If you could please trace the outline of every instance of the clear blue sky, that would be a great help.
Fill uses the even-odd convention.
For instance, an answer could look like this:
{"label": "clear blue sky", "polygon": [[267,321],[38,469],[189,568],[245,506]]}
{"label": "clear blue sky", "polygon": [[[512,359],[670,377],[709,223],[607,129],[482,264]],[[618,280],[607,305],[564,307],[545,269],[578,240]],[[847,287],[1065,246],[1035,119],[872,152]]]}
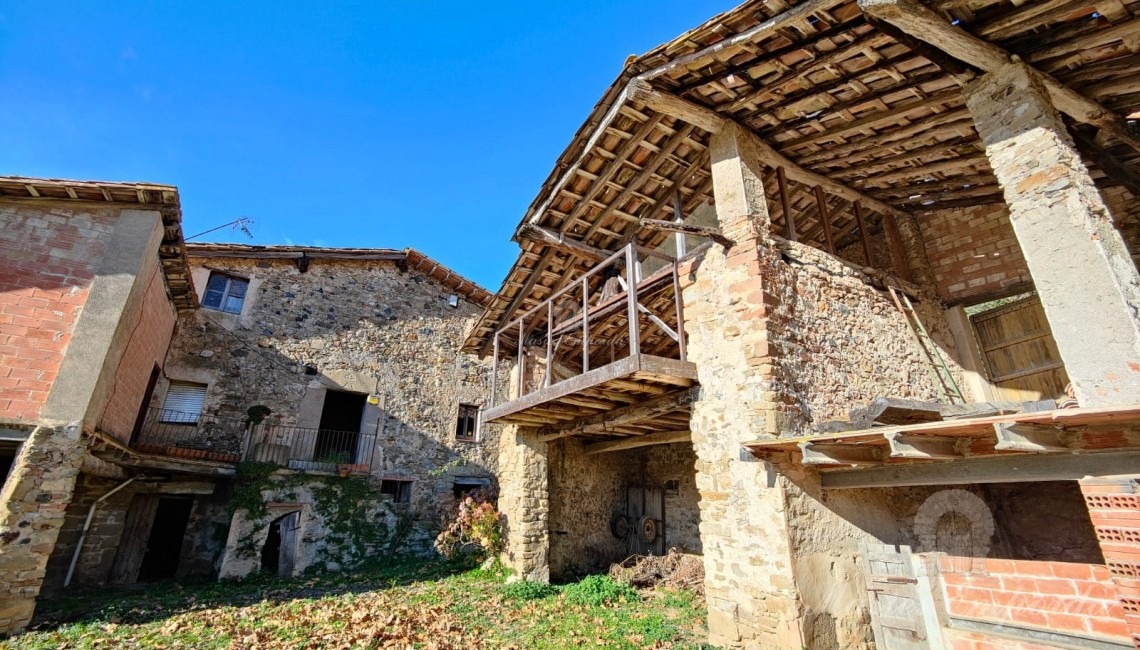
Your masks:
{"label": "clear blue sky", "polygon": [[[495,291],[518,250],[509,237],[555,161],[629,55],[642,53],[737,3],[668,0],[454,3],[414,2],[116,2],[12,2],[0,10],[0,174],[168,183],[180,188],[187,235],[245,215],[255,221],[252,243],[417,248]],[[206,239],[250,242],[240,234],[223,230]]]}

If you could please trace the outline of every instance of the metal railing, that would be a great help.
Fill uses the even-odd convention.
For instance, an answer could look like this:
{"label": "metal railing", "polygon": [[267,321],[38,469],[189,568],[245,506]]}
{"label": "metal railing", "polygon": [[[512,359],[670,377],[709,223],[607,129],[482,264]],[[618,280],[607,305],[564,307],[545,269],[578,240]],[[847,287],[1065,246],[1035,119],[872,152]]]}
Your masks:
{"label": "metal railing", "polygon": [[379,454],[376,434],[270,424],[257,425],[252,435],[251,458],[258,460],[272,460],[295,470],[358,474],[370,472]]}
{"label": "metal railing", "polygon": [[205,460],[228,463],[236,463],[240,460],[241,448],[246,429],[245,424],[239,420],[227,420],[204,414],[187,413],[168,409],[155,408],[148,411],[141,426],[129,443],[132,448],[145,453],[181,458]]}
{"label": "metal railing", "polygon": [[[516,346],[518,379],[514,399],[585,373],[596,367],[641,354],[643,346],[642,317],[668,338],[665,348],[658,346],[657,353],[684,361],[688,359],[683,328],[683,312],[676,259],[667,254],[630,243],[578,278],[565,284],[550,296],[495,332],[493,340],[493,361],[490,406],[496,405],[501,345],[504,338]],[[545,350],[541,378],[528,382],[527,347],[540,349],[544,344]],[[660,299],[656,313],[640,299],[645,296],[652,298],[664,295],[671,288],[673,299],[663,312]],[[640,277],[641,261],[654,257],[663,262],[661,269],[645,278]],[[598,354],[609,351],[607,362],[595,364]],[[614,323],[623,317],[628,325],[627,332],[618,331],[623,327]]]}

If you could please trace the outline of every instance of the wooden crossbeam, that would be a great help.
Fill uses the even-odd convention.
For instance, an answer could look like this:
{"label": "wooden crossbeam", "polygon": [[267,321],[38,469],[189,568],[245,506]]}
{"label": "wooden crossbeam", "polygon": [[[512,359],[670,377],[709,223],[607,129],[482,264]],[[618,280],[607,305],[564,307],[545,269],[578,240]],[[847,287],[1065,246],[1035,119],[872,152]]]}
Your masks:
{"label": "wooden crossbeam", "polygon": [[1133,171],[1122,163],[1106,149],[1096,142],[1095,138],[1078,129],[1070,129],[1079,151],[1097,164],[1110,180],[1123,186],[1135,197],[1140,198],[1140,175]]}
{"label": "wooden crossbeam", "polygon": [[[809,186],[818,185],[839,196],[851,201],[858,201],[880,213],[906,217],[906,213],[884,202],[874,198],[850,186],[809,170],[795,163],[757,136],[745,126],[741,125],[742,129],[750,134],[766,163],[776,168],[783,167],[788,178]],[[671,115],[711,133],[719,132],[727,123],[735,121],[724,117],[715,111],[671,94],[654,89],[648,82],[634,79],[627,88],[627,94],[630,100],[639,102],[656,111]]]}
{"label": "wooden crossbeam", "polygon": [[610,428],[637,422],[689,406],[696,397],[697,391],[695,387],[671,392],[630,406],[615,409],[590,417],[545,428],[540,440],[547,441],[584,433],[606,433]]}
{"label": "wooden crossbeam", "polygon": [[679,233],[696,236],[705,237],[727,248],[733,246],[734,242],[722,234],[720,230],[716,228],[668,221],[642,218],[639,226],[644,229]]}
{"label": "wooden crossbeam", "polygon": [[679,430],[677,431],[663,431],[650,434],[632,436],[624,439],[590,444],[584,446],[584,451],[586,455],[610,452],[647,446],[685,442],[690,442],[692,433],[688,430]]}
{"label": "wooden crossbeam", "polygon": [[[957,59],[986,72],[991,72],[1014,61],[1013,55],[1004,49],[951,24],[929,8],[914,0],[857,0],[864,13],[893,25],[909,35],[920,39],[936,47]],[[1123,118],[1099,103],[1075,91],[1047,73],[1036,70],[1041,76],[1056,108],[1080,122],[1093,125],[1104,130],[1118,140],[1140,151],[1140,139],[1130,133]]]}
{"label": "wooden crossbeam", "polygon": [[594,262],[600,262],[612,255],[614,251],[608,251],[594,247],[568,236],[563,232],[555,231],[528,223],[523,223],[516,232],[516,238],[523,240],[535,241]]}
{"label": "wooden crossbeam", "polygon": [[803,442],[799,444],[803,465],[878,465],[884,463],[888,454],[887,449],[880,446],[852,444]]}

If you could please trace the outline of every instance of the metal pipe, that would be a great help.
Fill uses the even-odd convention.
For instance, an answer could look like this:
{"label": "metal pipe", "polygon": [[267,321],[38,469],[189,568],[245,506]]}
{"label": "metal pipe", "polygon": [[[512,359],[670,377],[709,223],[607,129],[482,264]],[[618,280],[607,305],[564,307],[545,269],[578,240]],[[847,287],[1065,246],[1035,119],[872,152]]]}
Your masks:
{"label": "metal pipe", "polygon": [[90,506],[87,516],[69,566],[63,585],[65,587],[69,586],[71,581],[88,532],[96,510],[99,504],[136,480],[143,477],[139,476],[129,478],[100,497]]}

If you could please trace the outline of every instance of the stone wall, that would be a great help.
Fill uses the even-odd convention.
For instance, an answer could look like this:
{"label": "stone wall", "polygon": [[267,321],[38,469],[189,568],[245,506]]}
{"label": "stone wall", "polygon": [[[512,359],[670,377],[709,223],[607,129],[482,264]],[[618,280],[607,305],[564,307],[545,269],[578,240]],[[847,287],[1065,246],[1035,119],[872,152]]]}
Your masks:
{"label": "stone wall", "polygon": [[70,343],[72,331],[85,302],[97,269],[111,236],[118,213],[116,209],[82,209],[23,204],[1,204],[0,210],[0,316],[6,341],[0,344],[0,419],[33,422],[37,420]]}
{"label": "stone wall", "polygon": [[549,491],[550,506],[549,515],[550,536],[549,559],[551,576],[566,577],[607,570],[610,564],[624,558],[626,554],[625,542],[614,537],[609,526],[612,518],[624,509],[626,487],[639,481],[643,469],[638,449],[584,456],[581,441],[569,437],[548,443]]}
{"label": "stone wall", "polygon": [[675,548],[688,553],[701,553],[699,494],[697,489],[695,469],[697,458],[690,442],[646,447],[636,451],[643,457],[645,485],[666,488],[669,482],[676,481],[677,491],[665,490],[665,549]]}
{"label": "stone wall", "polygon": [[548,444],[539,440],[536,430],[509,425],[503,428],[500,439],[498,464],[500,489],[498,508],[504,514],[505,532],[505,547],[502,557],[503,563],[524,579],[540,582],[549,581],[548,547],[550,540],[548,517],[550,509],[547,451]]}
{"label": "stone wall", "polygon": [[919,219],[923,241],[934,276],[938,296],[949,304],[979,302],[1032,287],[1032,280],[1010,221],[1008,210],[1004,203],[929,211]]}
{"label": "stone wall", "polygon": [[[242,422],[250,405],[266,405],[273,413],[253,434],[253,446],[266,431],[285,436],[314,435],[327,389],[372,395],[376,403],[366,406],[360,432],[376,436],[377,451],[371,456],[373,476],[413,480],[410,508],[421,531],[419,549],[426,550],[442,504],[449,503],[456,477],[494,478],[497,467],[499,427],[485,426],[474,443],[455,440],[459,403],[483,405],[490,391],[490,364],[458,351],[465,332],[481,308],[460,295],[457,308],[447,304],[453,291],[417,272],[401,270],[395,262],[312,259],[304,274],[289,260],[196,257],[191,250],[196,285],[201,294],[211,269],[250,279],[250,286],[241,315],[202,308],[181,318],[152,405],[161,406],[168,379],[208,384],[204,413],[228,425],[229,437],[214,444],[236,451],[242,443]],[[290,444],[290,439],[268,441]]]}

